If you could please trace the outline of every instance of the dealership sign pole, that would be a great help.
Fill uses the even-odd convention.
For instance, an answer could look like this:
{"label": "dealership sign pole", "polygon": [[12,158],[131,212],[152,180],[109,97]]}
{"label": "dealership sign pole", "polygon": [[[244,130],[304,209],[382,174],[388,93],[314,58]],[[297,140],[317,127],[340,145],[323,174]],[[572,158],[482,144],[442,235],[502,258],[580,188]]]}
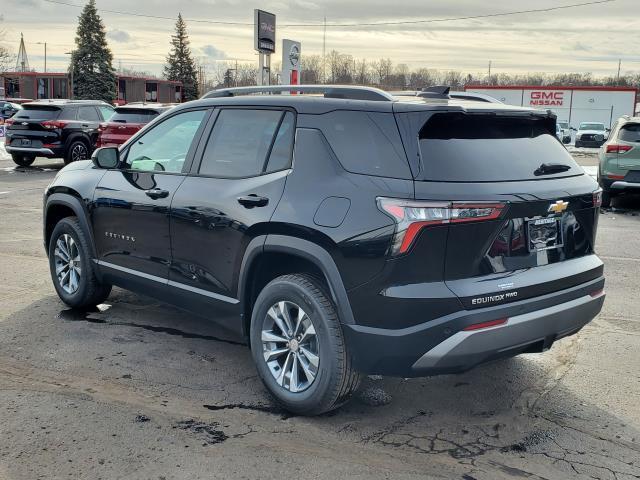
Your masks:
{"label": "dealership sign pole", "polygon": [[300,85],[300,71],[301,49],[301,43],[293,40],[284,39],[282,45],[282,67],[281,80],[282,84]]}
{"label": "dealership sign pole", "polygon": [[259,54],[259,68],[257,80],[258,85],[270,85],[270,70],[271,54],[275,52],[276,24],[276,15],[259,9],[254,9],[254,48]]}

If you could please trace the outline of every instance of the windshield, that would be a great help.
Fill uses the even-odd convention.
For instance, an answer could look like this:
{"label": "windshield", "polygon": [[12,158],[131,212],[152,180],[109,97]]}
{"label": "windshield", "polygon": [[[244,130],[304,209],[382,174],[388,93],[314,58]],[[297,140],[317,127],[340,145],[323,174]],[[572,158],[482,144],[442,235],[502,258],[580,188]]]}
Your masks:
{"label": "windshield", "polygon": [[604,124],[600,123],[581,123],[579,129],[582,130],[588,130],[603,131],[606,129],[605,128]]}
{"label": "windshield", "polygon": [[455,113],[439,113],[434,115],[424,124],[419,133],[419,144],[423,167],[423,179],[436,181],[469,182],[519,181],[541,178],[542,164],[553,167],[544,174],[544,178],[554,178],[582,174],[582,171],[564,147],[558,140],[549,119],[471,115]]}
{"label": "windshield", "polygon": [[558,122],[558,124],[561,128],[565,129],[563,128],[569,128],[569,126],[568,122]]}

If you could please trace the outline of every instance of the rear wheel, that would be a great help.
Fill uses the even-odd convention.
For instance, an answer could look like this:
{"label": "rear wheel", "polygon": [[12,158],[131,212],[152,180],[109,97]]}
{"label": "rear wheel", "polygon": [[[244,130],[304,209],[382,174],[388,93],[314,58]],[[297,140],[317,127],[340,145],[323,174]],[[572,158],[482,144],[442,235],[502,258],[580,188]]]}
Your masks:
{"label": "rear wheel", "polygon": [[321,283],[313,277],[305,274],[294,274],[277,277],[265,287],[259,295],[254,306],[251,323],[251,349],[259,375],[266,387],[278,403],[291,412],[304,415],[318,415],[336,408],[345,402],[358,387],[361,375],[353,369],[335,308]]}
{"label": "rear wheel", "polygon": [[111,292],[111,285],[103,284],[97,278],[94,263],[91,259],[89,242],[79,222],[77,217],[68,217],[61,220],[53,230],[49,244],[49,259],[51,276],[57,293],[61,300],[68,305],[75,308],[82,308],[93,307],[103,302]]}
{"label": "rear wheel", "polygon": [[71,143],[68,148],[64,158],[65,165],[75,161],[84,160],[89,158],[89,149],[83,141],[78,140]]}
{"label": "rear wheel", "polygon": [[12,158],[15,164],[19,166],[26,167],[31,165],[35,160],[35,156],[31,156],[20,154],[12,154]]}

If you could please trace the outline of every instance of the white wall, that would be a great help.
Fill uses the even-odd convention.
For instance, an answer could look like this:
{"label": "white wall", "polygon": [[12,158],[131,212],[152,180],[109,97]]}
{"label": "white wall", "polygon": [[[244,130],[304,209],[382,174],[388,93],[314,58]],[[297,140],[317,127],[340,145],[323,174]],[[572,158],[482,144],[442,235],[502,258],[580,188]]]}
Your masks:
{"label": "white wall", "polygon": [[577,127],[582,122],[601,122],[609,126],[623,115],[633,115],[635,106],[635,91],[607,90],[581,90],[559,89],[555,90],[519,89],[505,89],[471,88],[466,91],[487,94],[507,104],[552,110],[558,117],[558,121],[569,121],[572,126]]}

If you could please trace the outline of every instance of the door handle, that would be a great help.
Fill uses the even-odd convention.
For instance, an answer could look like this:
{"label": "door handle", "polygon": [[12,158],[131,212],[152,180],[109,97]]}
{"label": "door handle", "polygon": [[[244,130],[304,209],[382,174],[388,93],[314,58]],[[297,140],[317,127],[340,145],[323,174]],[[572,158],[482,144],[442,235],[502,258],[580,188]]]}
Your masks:
{"label": "door handle", "polygon": [[164,190],[157,188],[153,188],[155,189],[145,190],[145,194],[149,197],[153,199],[166,198],[169,194],[168,190]]}
{"label": "door handle", "polygon": [[83,124],[80,126],[85,128],[90,126],[87,124]]}
{"label": "door handle", "polygon": [[267,205],[270,200],[266,197],[258,196],[255,194],[248,194],[250,195],[240,197],[237,199],[240,204],[249,209],[256,207],[263,207]]}

